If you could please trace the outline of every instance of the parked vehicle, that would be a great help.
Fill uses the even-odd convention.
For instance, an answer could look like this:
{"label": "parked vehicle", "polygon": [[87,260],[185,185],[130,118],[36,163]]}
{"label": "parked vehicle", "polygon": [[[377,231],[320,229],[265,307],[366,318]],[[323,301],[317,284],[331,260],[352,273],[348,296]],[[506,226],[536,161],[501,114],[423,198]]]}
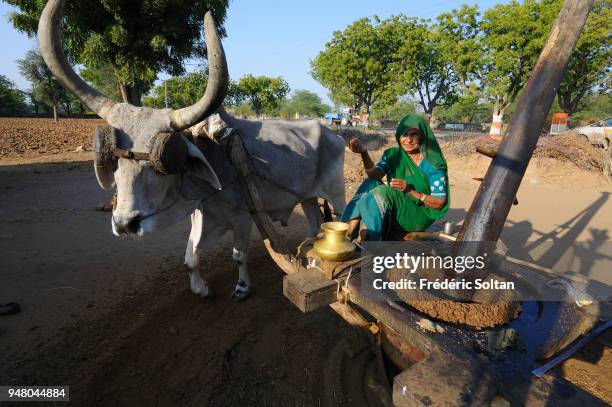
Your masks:
{"label": "parked vehicle", "polygon": [[327,113],[322,117],[325,119],[326,123],[330,127],[334,125],[339,126],[341,123],[343,119],[344,115],[340,113]]}
{"label": "parked vehicle", "polygon": [[595,122],[589,125],[578,127],[573,129],[572,132],[579,134],[589,140],[591,144],[600,146],[607,150],[610,146],[612,135],[612,118],[607,118],[607,119]]}

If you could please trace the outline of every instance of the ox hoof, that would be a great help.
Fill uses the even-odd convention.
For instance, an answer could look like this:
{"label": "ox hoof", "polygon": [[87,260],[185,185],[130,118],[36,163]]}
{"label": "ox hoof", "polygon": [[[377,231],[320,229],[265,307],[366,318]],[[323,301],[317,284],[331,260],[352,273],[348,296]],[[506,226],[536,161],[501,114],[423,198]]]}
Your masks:
{"label": "ox hoof", "polygon": [[244,281],[240,280],[239,280],[236,285],[234,290],[231,296],[231,299],[235,302],[240,302],[245,300],[249,297],[251,293],[250,288]]}
{"label": "ox hoof", "polygon": [[190,271],[189,276],[190,290],[201,298],[207,300],[213,298],[214,294],[212,289],[205,280],[201,279],[196,273]]}
{"label": "ox hoof", "polygon": [[197,294],[203,302],[208,302],[212,301],[215,297],[214,291],[209,286],[208,291],[206,294],[197,293],[199,294]]}

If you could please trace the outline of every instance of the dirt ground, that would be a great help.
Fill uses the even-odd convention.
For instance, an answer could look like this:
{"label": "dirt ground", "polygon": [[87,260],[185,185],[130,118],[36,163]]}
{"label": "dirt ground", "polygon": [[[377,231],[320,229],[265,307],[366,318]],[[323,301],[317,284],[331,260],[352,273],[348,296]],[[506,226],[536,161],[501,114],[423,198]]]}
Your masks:
{"label": "dirt ground", "polygon": [[[93,207],[110,199],[109,193],[98,188],[87,153],[73,152],[82,145],[88,151],[94,127],[102,122],[93,120],[64,120],[58,125],[47,119],[0,119],[0,303],[19,301],[23,310],[18,314],[0,318],[0,385],[69,385],[74,405],[166,405],[171,404],[207,406],[317,406],[320,402],[320,382],[331,347],[353,331],[328,308],[305,316],[282,296],[282,273],[267,255],[255,232],[248,262],[254,284],[253,297],[240,304],[228,299],[237,277],[227,235],[216,250],[203,256],[201,266],[217,294],[214,300],[205,303],[191,294],[181,264],[188,233],[187,222],[161,233],[138,239],[122,239],[112,236],[109,213],[95,212]],[[610,185],[599,176],[551,159],[533,160],[518,195],[520,204],[512,209],[499,247],[513,255],[547,267],[574,270],[605,282],[612,265],[609,234],[612,227]],[[611,372],[612,368],[611,336],[608,332],[565,363],[556,372],[612,404]],[[449,157],[452,203],[448,218],[457,224],[464,217],[479,184],[470,178],[483,176],[488,164],[486,157]],[[347,152],[346,181],[349,198],[362,180],[358,158]],[[298,240],[306,223],[297,210],[288,227],[278,229],[290,240]],[[385,147],[381,142],[372,155],[378,156]],[[580,251],[572,245],[576,240],[585,243]]]}

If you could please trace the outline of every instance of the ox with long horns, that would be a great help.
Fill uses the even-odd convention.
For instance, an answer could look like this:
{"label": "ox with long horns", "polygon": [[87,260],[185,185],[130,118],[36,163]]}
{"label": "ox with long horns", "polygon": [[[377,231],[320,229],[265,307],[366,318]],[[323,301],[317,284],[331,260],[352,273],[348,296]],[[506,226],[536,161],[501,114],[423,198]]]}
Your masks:
{"label": "ox with long horns", "polygon": [[251,289],[246,260],[250,232],[253,224],[235,170],[222,147],[207,138],[199,138],[198,145],[182,131],[204,120],[215,111],[229,127],[237,129],[260,177],[257,183],[266,213],[285,226],[295,206],[301,204],[309,224],[308,235],[315,235],[322,219],[316,198],[326,198],[339,213],[345,208],[343,173],[344,144],[341,138],[330,132],[315,121],[257,121],[239,120],[227,114],[221,106],[227,91],[229,77],[224,51],[210,12],[206,13],[204,22],[208,53],[209,81],[203,96],[195,105],[176,110],[143,108],[116,102],[101,94],[86,83],[75,73],[63,53],[60,36],[61,19],[64,0],[49,0],[40,18],[38,31],[40,50],[46,63],[57,79],[110,125],[97,128],[94,137],[94,170],[99,183],[104,190],[116,187],[116,203],[112,215],[112,230],[115,235],[144,234],[176,223],[191,215],[192,226],[185,257],[192,292],[207,298],[212,292],[208,284],[200,275],[198,254],[213,247],[226,231],[233,230],[233,258],[239,268],[239,277],[232,296],[237,299],[247,298]]}

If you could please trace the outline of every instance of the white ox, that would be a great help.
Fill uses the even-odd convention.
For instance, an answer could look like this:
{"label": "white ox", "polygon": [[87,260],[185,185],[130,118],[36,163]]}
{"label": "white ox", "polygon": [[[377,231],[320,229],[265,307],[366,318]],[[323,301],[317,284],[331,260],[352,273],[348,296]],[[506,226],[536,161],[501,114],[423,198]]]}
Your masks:
{"label": "white ox", "polygon": [[240,120],[229,115],[220,106],[227,92],[228,74],[224,52],[210,13],[205,15],[205,33],[208,47],[209,81],[203,96],[196,104],[179,110],[143,108],[112,101],[89,86],[73,71],[62,51],[59,28],[64,0],[49,0],[41,16],[39,27],[40,50],[48,66],[58,79],[110,125],[105,128],[97,128],[94,140],[96,177],[104,189],[116,188],[116,203],[112,216],[112,232],[117,235],[143,234],[172,225],[191,215],[192,227],[185,256],[192,291],[203,297],[211,296],[212,290],[199,273],[199,253],[215,246],[225,232],[233,230],[233,258],[239,268],[239,277],[233,293],[233,298],[242,299],[249,295],[251,284],[246,265],[250,231],[253,225],[235,170],[223,149],[211,139],[199,138],[198,145],[182,131],[201,122],[216,111],[227,125],[239,131],[259,177],[257,183],[266,213],[273,219],[285,225],[295,206],[300,202],[308,222],[308,235],[313,236],[318,230],[322,218],[316,198],[327,199],[338,213],[345,208],[343,173],[344,144],[342,139],[314,121],[256,121]]}

